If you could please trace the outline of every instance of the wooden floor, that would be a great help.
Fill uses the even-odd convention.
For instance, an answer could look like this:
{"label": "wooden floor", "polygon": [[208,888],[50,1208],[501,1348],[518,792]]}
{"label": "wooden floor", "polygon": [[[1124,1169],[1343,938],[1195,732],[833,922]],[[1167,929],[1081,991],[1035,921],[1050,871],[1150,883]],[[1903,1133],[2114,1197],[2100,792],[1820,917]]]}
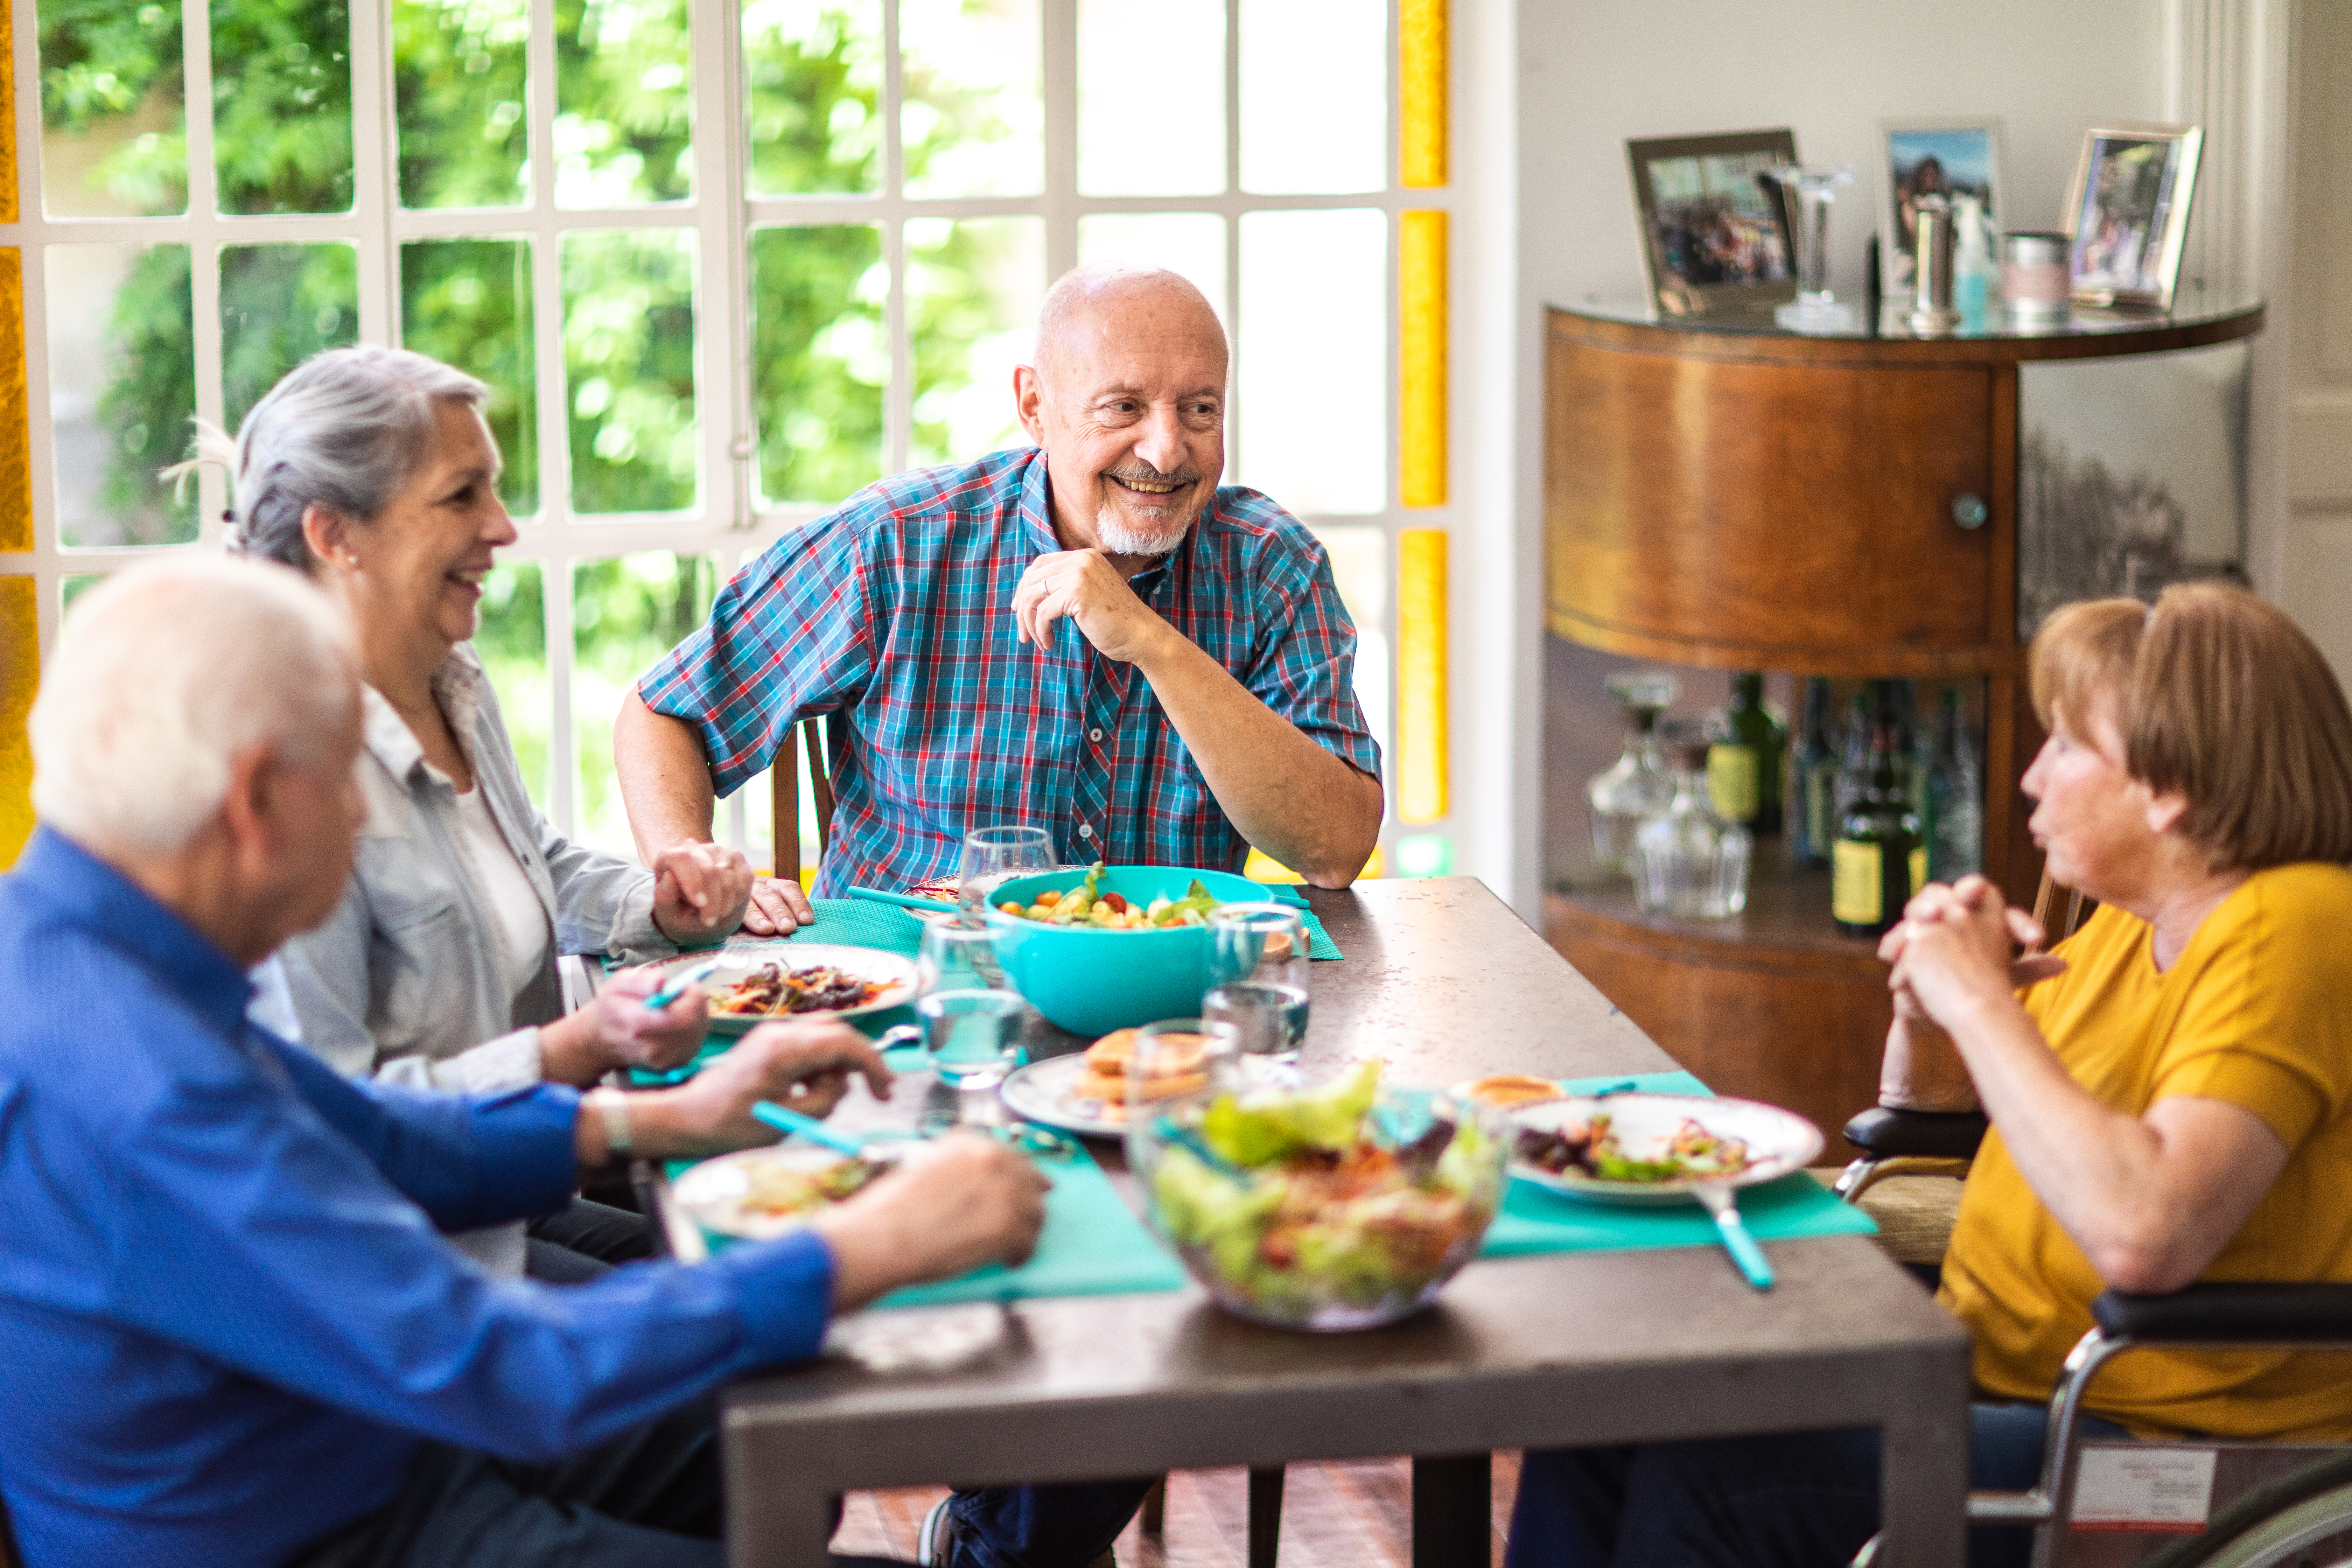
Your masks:
{"label": "wooden floor", "polygon": [[[1407,1568],[1411,1557],[1409,1465],[1402,1458],[1290,1465],[1287,1471],[1279,1553],[1280,1568]],[[1113,1549],[1119,1568],[1242,1568],[1246,1563],[1246,1472],[1239,1468],[1171,1473],[1162,1535],[1146,1538],[1132,1521]],[[936,1487],[853,1493],[847,1499],[834,1550],[914,1561],[916,1531],[927,1510],[946,1492]],[[1499,1568],[1518,1468],[1517,1452],[1495,1455],[1491,1515],[1492,1563]]]}

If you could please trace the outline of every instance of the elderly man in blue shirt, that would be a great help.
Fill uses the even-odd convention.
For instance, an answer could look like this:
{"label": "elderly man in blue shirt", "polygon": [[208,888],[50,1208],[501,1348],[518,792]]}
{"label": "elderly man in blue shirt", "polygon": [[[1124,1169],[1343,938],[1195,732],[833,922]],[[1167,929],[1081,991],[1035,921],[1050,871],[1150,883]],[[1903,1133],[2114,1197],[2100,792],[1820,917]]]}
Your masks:
{"label": "elderly man in blue shirt", "polygon": [[840,1026],[772,1026],[683,1088],[634,1096],[549,1084],[475,1099],[352,1081],[247,1021],[247,968],[336,906],[361,804],[350,780],[361,725],[353,661],[326,605],[295,575],[269,566],[186,556],[131,571],[82,600],[66,624],[33,716],[37,829],[0,897],[0,1488],[26,1558],[43,1568],[93,1564],[718,1564],[721,1499],[706,1399],[732,1375],[815,1353],[828,1317],[900,1284],[1026,1255],[1042,1220],[1042,1184],[1024,1160],[986,1139],[950,1139],[785,1239],[733,1249],[698,1268],[640,1264],[565,1289],[486,1276],[441,1236],[547,1210],[615,1152],[690,1156],[771,1140],[749,1107],[776,1098],[823,1114],[858,1072],[886,1090],[888,1076],[869,1043]]}

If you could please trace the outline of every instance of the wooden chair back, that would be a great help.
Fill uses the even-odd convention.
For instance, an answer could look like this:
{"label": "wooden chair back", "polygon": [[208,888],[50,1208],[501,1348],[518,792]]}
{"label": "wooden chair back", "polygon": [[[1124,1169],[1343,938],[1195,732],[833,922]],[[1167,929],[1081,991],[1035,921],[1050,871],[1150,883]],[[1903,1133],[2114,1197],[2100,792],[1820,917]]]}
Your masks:
{"label": "wooden chair back", "polygon": [[[771,770],[774,875],[797,878],[801,866],[802,848],[800,826],[798,763],[790,739],[779,750]],[[797,728],[809,769],[821,859],[828,844],[835,801],[828,769],[824,720],[814,715],[801,721]]]}
{"label": "wooden chair back", "polygon": [[2053,946],[2077,931],[2097,908],[2097,902],[2080,891],[2056,884],[2045,864],[2032,910],[2033,917],[2045,934],[2042,949]]}

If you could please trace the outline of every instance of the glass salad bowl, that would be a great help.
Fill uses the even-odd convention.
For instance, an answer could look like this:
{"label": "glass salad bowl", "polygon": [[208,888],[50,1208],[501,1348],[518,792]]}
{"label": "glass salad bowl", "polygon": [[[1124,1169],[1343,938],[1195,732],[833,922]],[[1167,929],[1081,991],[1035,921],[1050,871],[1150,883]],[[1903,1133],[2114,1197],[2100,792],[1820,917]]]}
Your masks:
{"label": "glass salad bowl", "polygon": [[[1276,1064],[1229,1051],[1212,1057],[1206,1089],[1130,1116],[1127,1136],[1130,1163],[1142,1181],[1149,1221],[1221,1306],[1241,1317],[1273,1326],[1322,1331],[1373,1328],[1419,1311],[1476,1252],[1501,1199],[1507,1130],[1498,1110],[1444,1093],[1383,1083],[1379,1062],[1367,1060],[1330,1082],[1302,1089]],[[1152,1070],[1139,1048],[1132,1070]]]}

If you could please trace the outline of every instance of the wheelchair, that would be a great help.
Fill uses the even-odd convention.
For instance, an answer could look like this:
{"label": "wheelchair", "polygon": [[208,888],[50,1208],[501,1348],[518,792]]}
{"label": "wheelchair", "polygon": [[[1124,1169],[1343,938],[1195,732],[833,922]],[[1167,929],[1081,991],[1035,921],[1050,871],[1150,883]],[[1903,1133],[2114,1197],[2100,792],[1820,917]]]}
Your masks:
{"label": "wheelchair", "polygon": [[[2076,1531],[2072,1527],[2085,1444],[2078,1431],[2092,1380],[2111,1360],[2141,1348],[2228,1350],[2294,1348],[2352,1352],[2352,1284],[2200,1283],[2162,1297],[2105,1291],[2091,1305],[2095,1326],[2071,1352],[2049,1405],[2041,1479],[2024,1492],[1971,1492],[1967,1503],[1969,1522],[2035,1527],[2032,1568],[2062,1568]],[[2134,1562],[2134,1568],[2331,1568],[2352,1562],[2352,1449],[2184,1439],[2173,1447],[2263,1456],[2271,1471],[2213,1510],[2200,1531],[2170,1535]],[[1841,1197],[1855,1203],[1876,1181],[1897,1174],[1962,1174],[1989,1125],[1982,1114],[1919,1112],[1874,1109],[1849,1121],[1844,1136],[1862,1152],[1836,1184]],[[1879,1545],[1875,1537],[1854,1560],[1855,1568],[1870,1568]]]}

